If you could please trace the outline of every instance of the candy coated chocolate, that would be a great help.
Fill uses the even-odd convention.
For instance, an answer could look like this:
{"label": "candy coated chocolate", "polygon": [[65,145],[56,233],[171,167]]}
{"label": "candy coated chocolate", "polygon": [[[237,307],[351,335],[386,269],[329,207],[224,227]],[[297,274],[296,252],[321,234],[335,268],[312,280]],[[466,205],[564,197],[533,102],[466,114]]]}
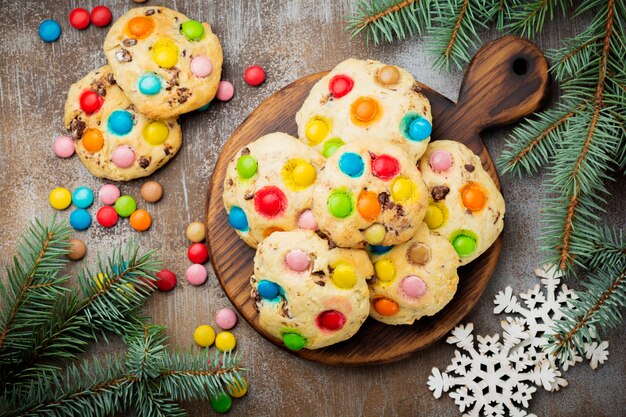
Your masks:
{"label": "candy coated chocolate", "polygon": [[84,209],[78,208],[73,211],[70,215],[70,224],[75,230],[82,231],[87,229],[91,225],[92,219],[90,214]]}
{"label": "candy coated chocolate", "polygon": [[96,215],[96,220],[97,218],[98,223],[104,227],[109,228],[115,226],[118,220],[119,216],[115,209],[111,206],[102,206],[98,211]]}
{"label": "candy coated chocolate", "polygon": [[72,156],[75,152],[75,146],[73,141],[70,137],[66,136],[60,136],[55,139],[54,144],[54,151],[57,156],[63,158],[68,158]]}
{"label": "candy coated chocolate", "polygon": [[172,271],[167,269],[163,269],[155,275],[159,279],[154,282],[157,288],[161,291],[167,292],[172,290],[176,286],[177,280],[176,275]]}
{"label": "candy coated chocolate", "polygon": [[163,193],[163,188],[158,182],[154,181],[145,182],[141,188],[141,195],[144,200],[149,203],[155,203],[159,201],[162,197]]}
{"label": "candy coated chocolate", "polygon": [[233,328],[236,324],[238,319],[236,313],[230,308],[222,308],[216,312],[215,319],[216,324],[223,330],[229,330]]}
{"label": "candy coated chocolate", "polygon": [[217,91],[216,96],[217,99],[221,101],[227,101],[231,99],[233,97],[234,93],[234,87],[231,82],[227,81],[220,81]]}
{"label": "candy coated chocolate", "polygon": [[257,86],[261,84],[265,81],[266,74],[263,68],[257,65],[254,65],[247,68],[244,73],[244,81],[251,86]]}
{"label": "candy coated chocolate", "polygon": [[235,336],[231,333],[227,331],[223,331],[218,334],[216,338],[215,343],[217,349],[223,352],[229,352],[233,350],[236,346],[236,340]]}
{"label": "candy coated chocolate", "polygon": [[118,187],[112,184],[105,184],[100,188],[99,193],[99,200],[102,204],[107,205],[113,205],[120,196],[120,191]]}
{"label": "candy coated chocolate", "polygon": [[85,256],[87,249],[86,245],[81,239],[72,238],[68,240],[70,245],[69,250],[71,251],[68,253],[68,257],[70,260],[77,261],[81,259]]}
{"label": "candy coated chocolate", "polygon": [[192,264],[187,268],[186,273],[186,278],[190,284],[197,286],[202,285],[207,279],[208,274],[206,269],[203,265],[199,264]]}
{"label": "candy coated chocolate", "polygon": [[188,249],[188,257],[191,262],[195,264],[202,264],[206,263],[209,257],[208,250],[204,244],[200,243],[193,243]]}

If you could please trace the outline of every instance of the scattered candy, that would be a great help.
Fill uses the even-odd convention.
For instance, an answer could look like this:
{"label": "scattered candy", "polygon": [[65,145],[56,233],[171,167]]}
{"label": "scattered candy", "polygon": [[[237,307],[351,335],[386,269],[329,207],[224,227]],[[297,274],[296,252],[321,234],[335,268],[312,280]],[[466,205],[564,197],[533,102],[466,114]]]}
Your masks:
{"label": "scattered candy", "polygon": [[334,269],[331,274],[331,280],[334,285],[340,288],[344,289],[348,289],[352,288],[357,284],[358,278],[354,269],[351,265],[347,264],[339,264]]}
{"label": "scattered candy", "polygon": [[81,142],[85,149],[89,152],[96,152],[100,150],[103,146],[104,142],[104,138],[100,130],[92,128],[85,130]]}
{"label": "scattered candy", "polygon": [[325,158],[328,158],[334,154],[341,146],[345,144],[340,138],[332,138],[324,142],[322,153]]}
{"label": "scattered candy", "polygon": [[237,171],[241,178],[246,179],[250,178],[256,174],[258,167],[258,162],[253,156],[249,155],[242,155],[237,162]]}
{"label": "scattered candy", "polygon": [[429,137],[432,131],[432,126],[428,120],[423,117],[417,117],[410,123],[408,131],[410,138],[415,141],[420,141],[425,139]]}
{"label": "scattered candy", "polygon": [[152,218],[148,211],[142,209],[138,209],[131,214],[129,220],[131,227],[137,231],[141,232],[145,231],[149,229],[152,223]]}
{"label": "scattered candy", "polygon": [[391,185],[391,195],[394,201],[402,203],[403,202],[410,199],[415,195],[416,189],[414,182],[409,179],[405,177],[400,177],[395,179]]}
{"label": "scattered candy", "polygon": [[423,265],[429,262],[431,255],[431,251],[429,247],[425,245],[420,243],[416,243],[409,248],[408,254],[408,258],[411,263],[418,265]]}
{"label": "scattered candy", "polygon": [[92,9],[90,16],[93,24],[98,27],[104,27],[110,24],[112,18],[112,14],[109,8],[103,5],[99,5]]}
{"label": "scattered candy", "polygon": [[372,174],[376,177],[384,180],[388,180],[396,176],[400,170],[400,165],[398,160],[390,155],[383,154],[372,158],[371,167]]}
{"label": "scattered candy", "polygon": [[451,167],[452,163],[452,155],[448,151],[442,150],[436,150],[432,152],[429,158],[429,165],[434,171],[439,173],[447,171]]}
{"label": "scattered candy", "polygon": [[351,215],[353,211],[352,195],[349,191],[345,190],[333,190],[329,196],[327,201],[327,205],[330,212],[334,217],[341,218],[345,218]]}
{"label": "scattered candy", "polygon": [[113,133],[121,136],[125,135],[131,131],[134,125],[133,115],[128,111],[124,110],[116,110],[110,114],[108,118],[107,125],[108,129]]}
{"label": "scattered candy", "polygon": [[130,36],[137,39],[146,37],[153,31],[154,27],[154,23],[152,19],[148,17],[142,16],[138,16],[133,18],[128,22],[127,27],[128,32]]}
{"label": "scattered candy", "polygon": [[159,93],[162,87],[161,83],[161,79],[156,75],[152,73],[149,73],[144,75],[139,79],[138,86],[141,93],[145,95],[154,95]]}
{"label": "scattered candy", "polygon": [[195,264],[202,264],[206,263],[209,257],[208,250],[204,244],[200,243],[194,243],[189,247],[188,252],[188,257],[191,262]]}
{"label": "scattered candy", "polygon": [[215,340],[215,345],[217,349],[223,352],[229,352],[234,349],[236,345],[236,341],[235,336],[231,333],[227,331],[223,331],[218,334]]}
{"label": "scattered candy", "polygon": [[72,198],[70,191],[63,187],[59,187],[52,190],[49,195],[49,200],[50,204],[54,209],[59,210],[63,210],[67,208],[71,204]]}
{"label": "scattered candy", "polygon": [[55,139],[54,144],[54,151],[57,156],[63,158],[68,158],[72,156],[75,152],[75,146],[73,141],[70,137],[66,136],[60,136]]}
{"label": "scattered candy", "polygon": [[205,56],[196,56],[191,60],[190,67],[191,71],[196,77],[200,78],[204,78],[208,77],[211,73],[213,68],[211,60]]}
{"label": "scattered candy", "polygon": [[340,312],[335,310],[327,310],[319,314],[316,319],[316,324],[320,329],[328,331],[335,331],[341,329],[345,325],[346,319],[344,315]]}
{"label": "scattered candy", "polygon": [[408,276],[402,280],[401,288],[407,296],[413,298],[417,298],[421,297],[425,294],[426,290],[426,285],[423,280],[416,276]]}
{"label": "scattered candy", "polygon": [[221,393],[217,397],[211,398],[210,402],[211,406],[215,412],[220,413],[225,413],[231,409],[232,405],[232,400],[230,396],[225,393]]}
{"label": "scattered candy", "polygon": [[210,103],[212,102],[210,102],[196,109],[196,111],[201,112],[205,111],[210,107]]}
{"label": "scattered candy", "polygon": [[90,14],[86,9],[82,8],[75,8],[70,12],[69,17],[69,21],[72,27],[80,30],[84,29],[88,27],[90,23]]}
{"label": "scattered candy", "polygon": [[202,222],[192,222],[187,226],[186,231],[186,235],[190,241],[195,242],[193,243],[201,242],[205,239],[206,235],[205,226]]}
{"label": "scattered candy", "polygon": [[141,188],[141,196],[146,202],[151,203],[156,203],[162,198],[163,192],[162,186],[158,182],[154,181],[145,182]]}
{"label": "scattered candy", "polygon": [[226,330],[230,330],[236,325],[237,321],[237,316],[235,312],[230,308],[223,308],[218,310],[215,316],[215,322],[221,329]]}
{"label": "scattered candy", "polygon": [[241,378],[241,383],[237,382],[236,381],[234,385],[232,384],[228,384],[228,390],[230,395],[235,398],[240,398],[244,396],[247,392],[248,390],[248,384],[244,377]]}
{"label": "scattered candy", "polygon": [[204,29],[203,25],[199,22],[195,20],[189,20],[182,23],[181,28],[181,32],[188,40],[192,41],[196,41],[201,40],[204,35]]}
{"label": "scattered candy", "polygon": [[278,216],[284,212],[287,204],[287,199],[283,191],[274,186],[265,186],[255,192],[254,199],[255,209],[261,214],[270,218]]}
{"label": "scattered candy", "polygon": [[363,174],[364,170],[364,164],[363,160],[360,155],[352,152],[347,152],[340,156],[338,165],[341,171],[346,175],[350,177],[355,178],[359,177]]}
{"label": "scattered candy", "polygon": [[266,74],[263,68],[257,65],[254,65],[247,68],[244,73],[244,81],[251,86],[257,86],[261,84],[265,81]]}
{"label": "scattered candy", "polygon": [[157,121],[152,121],[145,126],[142,132],[142,136],[147,143],[153,146],[161,145],[168,139],[169,135],[169,129],[167,125],[163,122]]}
{"label": "scattered candy", "polygon": [[89,188],[85,187],[79,187],[72,193],[72,200],[73,204],[79,208],[86,208],[90,207],[93,203],[94,199],[94,194]]}
{"label": "scattered candy", "polygon": [[87,249],[86,245],[81,239],[72,238],[68,240],[70,245],[69,250],[68,257],[70,260],[77,261],[81,259],[85,256]]}
{"label": "scattered candy", "polygon": [[247,232],[249,227],[248,224],[247,217],[244,211],[239,207],[235,206],[230,209],[229,215],[229,224],[234,228],[242,232]]}
{"label": "scattered candy", "polygon": [[104,184],[100,189],[98,194],[99,196],[99,200],[102,204],[107,205],[113,205],[120,196],[120,191],[118,187],[112,184]]}
{"label": "scattered candy", "polygon": [[395,315],[399,311],[399,307],[397,303],[392,300],[385,298],[379,298],[373,301],[373,306],[375,311],[382,316],[391,316]]}
{"label": "scattered candy", "polygon": [[312,118],[307,124],[305,129],[305,133],[310,146],[316,145],[323,141],[329,133],[330,129],[329,125],[323,120],[319,118]]}
{"label": "scattered candy", "polygon": [[55,21],[51,19],[47,19],[42,22],[39,26],[38,31],[39,35],[43,41],[48,42],[52,42],[57,41],[61,34],[61,26]]}
{"label": "scattered candy", "polygon": [[199,346],[204,347],[209,347],[214,343],[216,336],[214,329],[208,325],[201,325],[196,328],[193,335],[194,340]]}
{"label": "scattered candy", "polygon": [[384,86],[389,86],[397,84],[400,78],[400,73],[398,69],[394,66],[386,65],[380,69],[377,75],[377,78],[380,84]]}
{"label": "scattered candy", "polygon": [[372,221],[379,215],[381,208],[377,193],[371,191],[367,191],[363,190],[365,191],[361,191],[357,200],[357,210],[362,217],[368,221]]}
{"label": "scattered candy", "polygon": [[132,196],[125,195],[118,198],[115,203],[114,207],[117,213],[122,217],[128,217],[135,211],[137,207],[136,202]]}
{"label": "scattered candy", "polygon": [[155,275],[159,279],[154,282],[157,288],[161,291],[167,292],[172,290],[176,286],[177,280],[176,275],[172,271],[167,269],[163,269]]}
{"label": "scattered candy", "polygon": [[187,268],[186,273],[186,278],[190,284],[197,286],[202,285],[207,279],[208,274],[206,269],[203,265],[199,264],[192,264]]}
{"label": "scattered candy", "polygon": [[285,260],[288,267],[293,271],[298,272],[302,272],[308,270],[310,263],[309,256],[304,252],[300,250],[291,250],[286,256]]}
{"label": "scattered candy", "polygon": [[123,169],[128,168],[134,164],[135,158],[135,154],[132,148],[128,145],[121,145],[116,148],[112,153],[111,158],[112,162],[118,167]]}
{"label": "scattered candy", "polygon": [[352,104],[351,109],[351,113],[354,119],[359,122],[366,123],[373,121],[377,116],[380,112],[379,106],[378,102],[374,99],[369,97],[360,97]]}
{"label": "scattered candy", "polygon": [[382,224],[376,223],[366,229],[364,234],[367,242],[375,245],[381,243],[384,239],[386,235],[386,229]]}
{"label": "scattered candy", "polygon": [[443,224],[444,220],[444,216],[443,212],[439,206],[433,205],[428,205],[425,216],[424,221],[430,229],[435,229],[439,227]]}
{"label": "scattered candy", "polygon": [[307,209],[301,213],[298,219],[298,227],[302,229],[306,229],[316,231],[318,227],[317,223],[311,211],[312,210]]}
{"label": "scattered candy", "polygon": [[283,342],[287,348],[291,350],[296,351],[300,350],[306,346],[307,340],[305,337],[297,333],[284,333],[282,336]]}
{"label": "scattered candy", "polygon": [[102,104],[102,99],[96,92],[92,91],[86,91],[81,94],[79,100],[79,104],[81,108],[84,112],[88,114],[92,114],[98,111]]}
{"label": "scattered candy", "polygon": [[98,211],[96,215],[96,219],[101,226],[108,228],[115,226],[119,218],[118,214],[115,209],[111,206],[102,206]]}
{"label": "scattered candy", "polygon": [[216,96],[217,99],[221,101],[227,101],[231,99],[233,97],[234,93],[234,87],[231,82],[227,81],[220,81],[217,91]]}
{"label": "scattered candy", "polygon": [[69,221],[71,226],[78,231],[82,231],[87,229],[91,225],[92,219],[90,214],[84,209],[79,208],[74,210],[70,215]]}
{"label": "scattered candy", "polygon": [[484,193],[480,189],[476,184],[470,184],[463,189],[461,194],[463,203],[466,207],[472,211],[479,211],[484,207],[486,198]]}
{"label": "scattered candy", "polygon": [[382,259],[384,260],[377,261],[374,265],[375,272],[377,277],[382,281],[386,282],[390,282],[394,280],[396,275],[396,271],[394,263],[388,259]]}
{"label": "scattered candy", "polygon": [[263,299],[268,300],[275,300],[279,295],[281,289],[279,285],[273,282],[266,280],[261,280],[258,284],[257,289],[258,293]]}
{"label": "scattered candy", "polygon": [[353,79],[345,75],[336,75],[330,80],[329,85],[329,90],[335,98],[340,98],[348,94],[352,89],[354,85]]}
{"label": "scattered candy", "polygon": [[465,257],[469,256],[474,253],[477,247],[476,239],[474,237],[464,234],[458,234],[451,242],[458,255],[461,257]]}

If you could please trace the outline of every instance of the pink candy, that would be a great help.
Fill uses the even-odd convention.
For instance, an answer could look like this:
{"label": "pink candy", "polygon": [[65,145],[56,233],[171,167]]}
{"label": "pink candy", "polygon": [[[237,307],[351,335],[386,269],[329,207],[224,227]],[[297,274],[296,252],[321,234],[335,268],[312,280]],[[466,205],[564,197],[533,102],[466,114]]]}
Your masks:
{"label": "pink candy", "polygon": [[187,268],[186,273],[186,278],[190,284],[197,286],[202,285],[207,279],[208,274],[206,269],[203,265],[199,264],[192,264]]}
{"label": "pink candy", "polygon": [[197,56],[192,59],[190,66],[192,72],[195,76],[200,78],[204,78],[210,75],[212,71],[212,62],[208,57],[204,56]]}
{"label": "pink candy", "polygon": [[69,158],[74,154],[75,150],[74,142],[70,137],[66,136],[61,136],[56,138],[54,142],[54,151],[57,156],[63,158]]}
{"label": "pink candy", "polygon": [[414,298],[418,298],[424,295],[426,291],[426,286],[423,280],[415,276],[409,276],[404,278],[401,284],[401,288],[408,297]]}
{"label": "pink candy", "polygon": [[98,194],[100,202],[105,205],[113,205],[120,196],[120,191],[118,187],[112,184],[104,184],[100,189]]}
{"label": "pink candy", "polygon": [[310,263],[309,258],[307,254],[300,250],[291,250],[286,256],[285,260],[288,267],[292,270],[297,272],[301,272],[306,271],[309,267]]}
{"label": "pink candy", "polygon": [[311,210],[306,210],[301,213],[298,219],[298,227],[302,229],[306,229],[316,231],[318,230],[318,226],[314,217]]}
{"label": "pink candy", "polygon": [[447,171],[451,167],[452,163],[452,158],[451,154],[447,151],[440,150],[436,150],[430,155],[429,159],[429,163],[432,169],[437,172],[442,172]]}
{"label": "pink candy", "polygon": [[234,93],[234,86],[228,81],[220,81],[217,91],[216,96],[217,99],[221,101],[227,101],[231,99],[233,97]]}
{"label": "pink candy", "polygon": [[215,322],[221,329],[226,330],[232,329],[236,325],[237,321],[237,315],[232,309],[228,308],[223,308],[218,310],[215,316]]}
{"label": "pink candy", "polygon": [[135,159],[135,154],[131,147],[127,145],[121,145],[114,150],[112,154],[111,159],[116,166],[120,168],[128,168],[134,163]]}

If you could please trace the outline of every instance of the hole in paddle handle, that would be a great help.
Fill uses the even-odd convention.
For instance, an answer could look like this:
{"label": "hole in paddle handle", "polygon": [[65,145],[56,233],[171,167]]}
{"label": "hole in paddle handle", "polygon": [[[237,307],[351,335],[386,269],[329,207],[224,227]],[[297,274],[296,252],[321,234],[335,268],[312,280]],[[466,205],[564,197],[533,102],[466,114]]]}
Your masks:
{"label": "hole in paddle handle", "polygon": [[516,58],[512,65],[512,68],[515,74],[520,75],[525,75],[528,71],[529,67],[529,63],[526,59],[522,58]]}

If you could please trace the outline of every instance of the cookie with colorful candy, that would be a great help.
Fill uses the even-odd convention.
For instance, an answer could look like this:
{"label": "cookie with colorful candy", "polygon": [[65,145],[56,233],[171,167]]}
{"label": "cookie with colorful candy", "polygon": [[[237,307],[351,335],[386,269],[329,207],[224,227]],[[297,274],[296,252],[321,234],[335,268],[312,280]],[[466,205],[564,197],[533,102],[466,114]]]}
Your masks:
{"label": "cookie with colorful candy", "polygon": [[139,111],[154,119],[167,119],[200,108],[212,100],[216,93],[220,79],[223,58],[221,46],[217,37],[211,30],[210,24],[192,20],[179,12],[163,7],[155,6],[131,9],[114,23],[108,33],[104,43],[105,53],[120,86]]}
{"label": "cookie with colorful candy", "polygon": [[403,243],[411,238],[424,217],[428,204],[428,192],[421,175],[415,164],[402,148],[385,141],[368,139],[355,141],[345,144],[327,160],[314,189],[312,211],[321,231],[335,244],[342,247],[363,248],[367,243],[375,245],[393,245]]}
{"label": "cookie with colorful candy", "polygon": [[230,224],[247,244],[254,248],[265,238],[274,231],[286,231],[301,228],[316,230],[317,225],[310,211],[314,185],[325,159],[317,152],[293,137],[284,133],[272,133],[262,137],[240,149],[229,163],[224,183],[223,202],[229,217]]}
{"label": "cookie with colorful candy", "polygon": [[369,139],[385,140],[404,148],[414,163],[423,154],[429,141],[432,125],[431,107],[428,99],[416,89],[414,77],[404,69],[372,60],[349,59],[342,62],[316,83],[296,116],[299,137],[327,157],[344,143]]}
{"label": "cookie with colorful candy", "polygon": [[460,263],[453,247],[445,238],[431,233],[426,224],[422,223],[411,240],[393,247],[371,247],[370,256],[375,272],[370,282],[370,317],[387,324],[410,324],[424,316],[433,316],[451,301],[456,291],[459,278],[456,270]]}
{"label": "cookie with colorful candy", "polygon": [[254,274],[250,279],[252,294],[259,313],[259,324],[270,334],[282,340],[285,346],[292,350],[321,348],[348,339],[356,333],[368,316],[369,310],[369,293],[366,281],[374,273],[366,251],[360,250],[336,248],[330,249],[328,242],[310,230],[295,230],[288,232],[276,232],[259,244],[254,261]]}
{"label": "cookie with colorful candy", "polygon": [[117,84],[112,72],[111,67],[107,65],[90,73],[70,87],[65,105],[64,123],[75,143],[76,152],[83,163],[94,176],[119,181],[125,181],[149,175],[169,161],[182,146],[182,132],[177,119],[152,120],[139,112]]}
{"label": "cookie with colorful candy", "polygon": [[424,220],[433,233],[449,240],[455,249],[461,261],[461,265],[465,265],[478,257],[492,245],[503,229],[503,220],[505,212],[505,203],[503,197],[489,175],[484,169],[478,156],[461,143],[447,140],[438,140],[430,144],[418,165],[428,189],[429,203]]}

